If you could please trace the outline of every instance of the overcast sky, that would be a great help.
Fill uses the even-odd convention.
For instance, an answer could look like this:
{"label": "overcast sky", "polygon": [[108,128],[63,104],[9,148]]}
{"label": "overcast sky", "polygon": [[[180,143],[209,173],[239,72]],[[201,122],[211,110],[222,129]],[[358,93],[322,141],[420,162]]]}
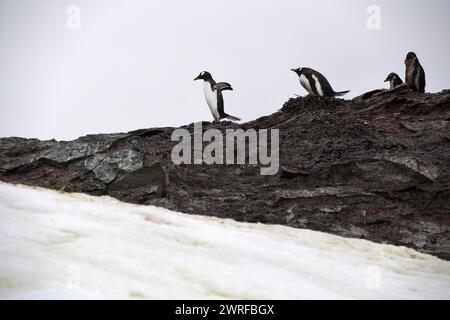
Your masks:
{"label": "overcast sky", "polygon": [[[202,84],[191,80],[202,71],[208,69],[216,80],[230,82],[236,91],[225,93],[225,110],[248,121],[277,111],[285,101],[295,94],[306,94],[289,68],[305,66],[321,71],[329,80],[336,91],[351,90],[350,98],[373,89],[385,87],[384,80],[388,73],[395,72],[404,77],[404,57],[409,50],[416,52],[427,74],[427,91],[436,92],[450,87],[449,30],[450,1],[382,0],[316,0],[312,1],[262,0],[256,1],[226,0],[177,1],[135,0],[0,0],[0,136],[15,136],[65,140],[92,133],[122,132],[140,128],[174,126],[200,121],[211,121],[212,117],[204,100]],[[381,9],[381,30],[367,28],[368,8],[375,4]],[[68,28],[67,19],[74,16],[66,13],[68,5],[77,5],[81,10],[81,29]]]}

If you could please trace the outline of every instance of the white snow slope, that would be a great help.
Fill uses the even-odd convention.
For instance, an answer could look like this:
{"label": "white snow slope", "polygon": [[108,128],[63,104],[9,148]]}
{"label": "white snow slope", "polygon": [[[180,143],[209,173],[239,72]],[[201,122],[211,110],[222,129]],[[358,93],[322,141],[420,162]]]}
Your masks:
{"label": "white snow slope", "polygon": [[181,214],[154,207],[125,204],[108,197],[94,197],[78,194],[64,194],[48,190],[0,183],[0,299],[200,299],[419,299],[450,299],[450,263],[406,248],[375,244],[367,241],[348,239],[322,233],[277,226],[239,223],[229,220]]}

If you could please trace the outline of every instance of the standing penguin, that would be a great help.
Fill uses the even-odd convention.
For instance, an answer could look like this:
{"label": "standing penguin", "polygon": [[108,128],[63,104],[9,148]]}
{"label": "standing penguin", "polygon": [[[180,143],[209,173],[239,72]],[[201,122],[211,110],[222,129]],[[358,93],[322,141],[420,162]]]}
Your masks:
{"label": "standing penguin", "polygon": [[402,85],[403,83],[402,79],[395,73],[390,73],[387,77],[385,81],[383,82],[390,82],[390,90],[392,90]]}
{"label": "standing penguin", "polygon": [[299,76],[300,83],[305,89],[307,91],[312,95],[326,97],[331,97],[342,96],[350,92],[350,91],[335,92],[326,78],[319,72],[309,68],[300,68],[296,69],[290,69],[294,72]]}
{"label": "standing penguin", "polygon": [[222,119],[226,118],[233,121],[241,121],[241,119],[230,115],[224,112],[224,102],[222,92],[228,90],[234,90],[229,83],[222,82],[220,83],[216,83],[209,72],[203,70],[193,81],[204,80],[204,92],[206,101],[209,107],[214,119],[214,123],[218,123]]}
{"label": "standing penguin", "polygon": [[409,89],[416,92],[424,93],[426,84],[425,76],[425,72],[420,63],[415,53],[413,52],[409,52],[405,60],[406,72],[405,77],[405,81]]}

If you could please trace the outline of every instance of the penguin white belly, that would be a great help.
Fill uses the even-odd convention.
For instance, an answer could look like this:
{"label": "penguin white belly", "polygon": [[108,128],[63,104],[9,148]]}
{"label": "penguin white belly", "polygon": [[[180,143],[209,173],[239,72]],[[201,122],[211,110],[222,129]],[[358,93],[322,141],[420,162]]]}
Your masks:
{"label": "penguin white belly", "polygon": [[406,79],[405,79],[408,84],[410,84],[414,81],[413,77],[414,67],[409,67],[407,72]]}
{"label": "penguin white belly", "polygon": [[300,77],[300,83],[305,89],[309,93],[313,95],[314,95],[314,93],[312,89],[309,81],[306,77],[306,76],[302,74]]}
{"label": "penguin white belly", "polygon": [[217,100],[217,91],[213,91],[209,82],[205,81],[204,86],[204,92],[206,101],[214,118],[217,120],[220,120],[220,116],[218,111]]}

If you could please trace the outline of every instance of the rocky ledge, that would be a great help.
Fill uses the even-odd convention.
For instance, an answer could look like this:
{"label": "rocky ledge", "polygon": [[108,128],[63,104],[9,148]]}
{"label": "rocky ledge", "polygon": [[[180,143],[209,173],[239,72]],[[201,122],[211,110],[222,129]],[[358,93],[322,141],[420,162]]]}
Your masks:
{"label": "rocky ledge", "polygon": [[[278,224],[327,232],[353,238],[362,238],[377,242],[406,246],[450,260],[450,90],[434,94],[417,94],[401,89],[393,91],[373,91],[350,101],[312,97],[290,99],[277,113],[240,125],[229,122],[217,124],[203,123],[203,129],[280,129],[280,172],[273,176],[261,176],[259,165],[174,165],[171,159],[171,150],[178,143],[170,141],[174,128],[143,129],[127,133],[90,135],[71,141],[40,141],[35,139],[9,138],[0,139],[0,181],[23,184],[94,195],[108,195],[127,202],[160,206],[181,212],[230,218],[240,221]],[[192,131],[195,126],[189,125],[182,128]]]}

